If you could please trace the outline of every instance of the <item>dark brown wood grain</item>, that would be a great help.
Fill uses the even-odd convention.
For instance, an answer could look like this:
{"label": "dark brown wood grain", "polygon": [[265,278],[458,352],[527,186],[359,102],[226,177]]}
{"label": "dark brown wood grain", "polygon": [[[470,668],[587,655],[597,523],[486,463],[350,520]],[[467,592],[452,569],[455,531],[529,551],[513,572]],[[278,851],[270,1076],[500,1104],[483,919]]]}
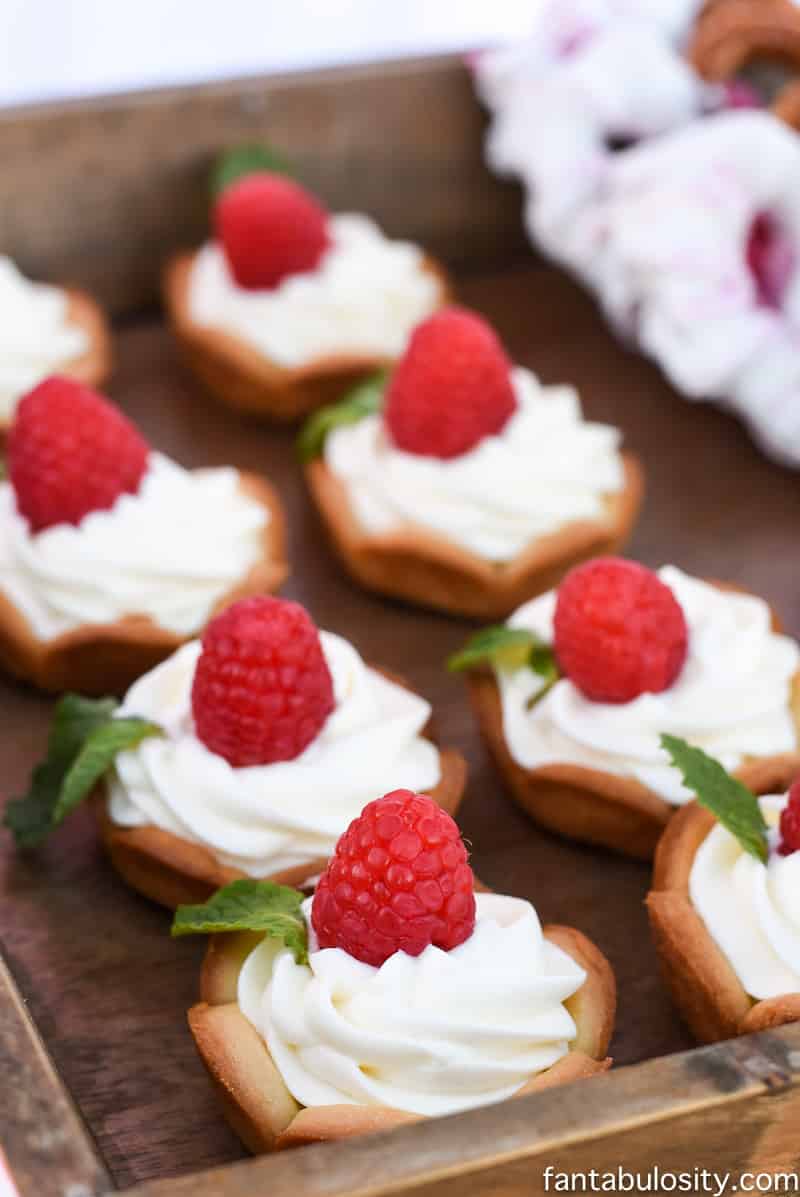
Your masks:
{"label": "dark brown wood grain", "polygon": [[[118,338],[119,369],[110,391],[158,447],[191,466],[226,462],[265,472],[276,483],[289,511],[292,576],[284,592],[307,603],[320,623],[353,639],[366,657],[399,672],[433,701],[442,742],[455,744],[468,756],[472,772],[460,819],[478,874],[492,888],[533,899],[544,921],[573,924],[596,940],[616,968],[620,994],[618,1029],[611,1050],[623,1065],[692,1046],[659,979],[643,906],[649,874],[648,866],[572,845],[539,831],[505,796],[476,736],[460,681],[443,670],[444,658],[463,642],[472,625],[366,596],[347,581],[327,546],[293,458],[291,433],[261,426],[212,402],[188,378],[166,333],[154,320],[127,325]],[[190,1172],[237,1159],[242,1150],[221,1119],[185,1026],[185,1011],[195,999],[202,943],[169,940],[167,914],[127,891],[103,861],[88,814],[80,811],[38,856],[15,856],[5,835],[0,837],[0,935],[25,998],[60,1071],[77,1099],[119,1186]],[[570,379],[580,386],[588,416],[617,421],[648,470],[649,494],[631,552],[652,566],[671,560],[695,573],[732,580],[769,598],[793,634],[800,634],[796,539],[800,477],[773,466],[758,454],[741,428],[724,414],[679,400],[649,365],[614,342],[591,304],[575,286],[554,271],[524,263],[512,270],[461,278],[461,297],[493,318],[513,355],[551,381]],[[44,745],[51,703],[23,687],[1,681],[0,793],[17,793]],[[659,1102],[655,1080],[640,1108],[651,1114]],[[500,1132],[503,1117],[493,1113],[491,1126]],[[766,1125],[758,1112],[753,1136]]]}
{"label": "dark brown wood grain", "polygon": [[154,300],[161,270],[169,254],[202,241],[208,223],[207,178],[211,163],[221,149],[247,141],[267,141],[290,157],[299,178],[319,193],[333,211],[353,206],[372,215],[393,235],[420,240],[433,252],[453,260],[477,262],[512,253],[523,245],[518,190],[493,178],[482,164],[481,144],[483,119],[464,66],[454,58],[429,59],[222,83],[85,102],[0,111],[0,208],[1,252],[12,254],[30,275],[84,286],[119,313]]}
{"label": "dark brown wood grain", "polygon": [[4,1182],[10,1170],[20,1197],[93,1197],[110,1189],[110,1179],[82,1122],[57,1073],[8,970],[0,954],[0,1192],[5,1192]]}
{"label": "dark brown wood grain", "polygon": [[[800,1027],[794,1026],[770,1035],[754,1036],[607,1074],[601,1079],[571,1085],[446,1119],[433,1120],[379,1135],[283,1153],[203,1176],[139,1186],[124,1197],[297,1197],[381,1197],[413,1193],[415,1197],[519,1197],[546,1192],[545,1173],[548,1166],[582,1184],[594,1170],[598,1192],[603,1174],[624,1171],[644,1181],[654,1168],[675,1173],[706,1169],[718,1175],[730,1172],[730,1190],[744,1171],[795,1170],[800,1164],[800,1140],[795,1132],[800,1109]],[[652,1191],[672,1191],[651,1180]],[[556,1177],[549,1177],[550,1192],[556,1191]],[[696,1183],[691,1192],[705,1191]]]}

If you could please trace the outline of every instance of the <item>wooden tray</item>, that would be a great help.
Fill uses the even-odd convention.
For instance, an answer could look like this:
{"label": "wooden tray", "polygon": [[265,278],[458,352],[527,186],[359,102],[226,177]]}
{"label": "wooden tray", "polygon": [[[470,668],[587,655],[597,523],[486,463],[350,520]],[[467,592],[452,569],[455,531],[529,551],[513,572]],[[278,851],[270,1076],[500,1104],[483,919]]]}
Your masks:
{"label": "wooden tray", "polygon": [[[119,314],[116,374],[110,391],[157,446],[189,466],[230,463],[269,474],[289,508],[293,574],[284,592],[308,604],[320,623],[352,638],[366,657],[401,672],[433,702],[443,740],[463,749],[472,769],[461,821],[479,875],[493,888],[533,899],[544,920],[573,923],[594,938],[613,961],[620,987],[618,1029],[612,1049],[620,1068],[598,1080],[348,1143],[320,1146],[233,1165],[244,1153],[221,1119],[184,1022],[195,995],[202,943],[169,940],[167,914],[130,893],[107,867],[86,814],[79,812],[37,856],[18,856],[0,835],[0,939],[9,971],[0,968],[0,1141],[22,1197],[87,1197],[120,1188],[138,1197],[367,1197],[535,1193],[543,1190],[546,1164],[562,1169],[785,1169],[800,1164],[800,1026],[694,1050],[659,981],[643,908],[649,868],[540,833],[506,798],[477,738],[459,680],[444,673],[442,662],[465,639],[471,625],[370,598],[347,583],[326,545],[293,461],[292,434],[247,422],[205,397],[184,371],[157,316],[135,313],[155,297],[159,263],[168,251],[204,235],[199,181],[218,146],[258,135],[291,150],[309,179],[336,206],[362,206],[396,232],[409,232],[454,262],[462,298],[491,317],[515,357],[550,381],[575,381],[590,417],[619,423],[648,468],[649,497],[631,552],[652,566],[671,560],[695,573],[734,580],[773,601],[793,635],[800,635],[796,540],[800,477],[766,463],[728,416],[678,399],[650,365],[615,344],[586,296],[522,248],[516,192],[494,182],[480,165],[481,117],[458,63],[430,62],[206,88],[0,116],[0,227],[9,232],[4,247],[34,272],[95,287]],[[18,794],[44,745],[52,704],[24,688],[0,681],[2,793]]]}

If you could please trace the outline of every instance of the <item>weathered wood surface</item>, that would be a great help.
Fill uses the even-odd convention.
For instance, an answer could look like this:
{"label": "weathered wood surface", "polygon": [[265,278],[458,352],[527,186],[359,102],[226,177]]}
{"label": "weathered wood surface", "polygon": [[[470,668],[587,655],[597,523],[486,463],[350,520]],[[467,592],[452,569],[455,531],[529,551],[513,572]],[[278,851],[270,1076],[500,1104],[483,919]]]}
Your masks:
{"label": "weathered wood surface", "polygon": [[[346,581],[325,543],[292,455],[291,436],[238,417],[202,395],[180,366],[169,338],[154,322],[128,325],[119,337],[119,368],[111,391],[157,446],[189,465],[231,462],[272,476],[290,512],[292,576],[284,592],[309,604],[320,623],[353,639],[365,656],[403,674],[433,702],[442,739],[466,752],[472,771],[461,820],[479,874],[490,887],[533,899],[545,921],[572,923],[594,938],[612,960],[620,985],[619,1021],[612,1051],[621,1064],[691,1047],[659,980],[642,905],[648,882],[648,867],[574,846],[538,831],[505,797],[477,739],[459,679],[446,675],[441,662],[465,639],[471,625],[368,597]],[[241,1157],[239,1145],[221,1120],[185,1025],[185,1011],[195,997],[202,944],[169,940],[167,915],[128,892],[102,859],[89,819],[81,811],[37,857],[16,857],[4,835],[0,836],[0,936],[37,1025],[96,1137],[118,1186],[200,1170]],[[571,378],[580,386],[588,415],[621,423],[629,446],[642,455],[648,472],[649,498],[631,551],[650,565],[672,560],[691,571],[737,581],[772,601],[794,634],[800,634],[800,592],[797,585],[797,513],[800,508],[800,476],[775,468],[757,454],[739,425],[717,411],[679,401],[649,365],[614,343],[586,296],[555,271],[526,266],[463,280],[461,296],[493,318],[513,354],[551,382]],[[44,744],[51,704],[23,687],[1,682],[0,794],[17,793]],[[708,1110],[737,1152],[766,1132],[769,1111],[776,1115],[780,1143],[787,1098]],[[585,1097],[548,1096],[555,1132],[562,1109],[577,1134]],[[662,1151],[656,1128],[629,1131],[641,1157]],[[405,1139],[399,1157],[414,1165],[439,1132],[425,1126],[419,1148]],[[479,1140],[490,1149],[511,1114],[492,1112]],[[659,1085],[657,1070],[651,1072],[641,1117],[654,1113]],[[673,1138],[692,1157],[694,1112]],[[685,1074],[670,1072],[663,1083],[669,1097],[682,1098]],[[288,1172],[307,1167],[305,1153],[279,1165]],[[617,1104],[598,1095],[599,1116]]]}
{"label": "weathered wood surface", "polygon": [[4,961],[0,954],[0,1197],[92,1197],[110,1189],[110,1180],[82,1121],[57,1074]]}
{"label": "weathered wood surface", "polygon": [[413,1193],[415,1197],[518,1197],[556,1191],[557,1178],[547,1168],[563,1174],[597,1174],[597,1192],[604,1173],[648,1176],[657,1164],[662,1174],[706,1169],[718,1175],[730,1173],[730,1192],[743,1173],[800,1168],[800,1025],[771,1034],[754,1036],[625,1069],[590,1082],[574,1084],[512,1102],[345,1143],[316,1146],[186,1178],[136,1187],[124,1197],[294,1197],[380,1197]]}
{"label": "weathered wood surface", "polygon": [[219,149],[245,141],[266,140],[285,152],[295,164],[299,176],[335,210],[357,207],[377,218],[389,233],[423,242],[432,252],[454,261],[482,262],[511,254],[523,246],[518,190],[495,180],[483,167],[481,149],[483,119],[465,68],[454,58],[441,58],[247,80],[62,105],[0,111],[0,252],[11,253],[32,276],[67,281],[87,288],[118,312],[130,311],[155,299],[162,262],[175,249],[200,243],[208,230],[206,175]]}

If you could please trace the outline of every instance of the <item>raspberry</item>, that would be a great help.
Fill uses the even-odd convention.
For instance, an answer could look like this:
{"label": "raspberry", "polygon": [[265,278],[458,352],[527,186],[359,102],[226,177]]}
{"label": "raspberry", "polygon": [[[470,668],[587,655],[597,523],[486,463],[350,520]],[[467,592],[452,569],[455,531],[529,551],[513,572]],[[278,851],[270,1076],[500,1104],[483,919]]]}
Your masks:
{"label": "raspberry", "polygon": [[478,315],[461,308],[449,307],[434,314],[414,330],[405,353],[395,369],[387,389],[384,419],[392,439],[399,448],[413,454],[448,459],[469,452],[485,437],[499,433],[516,410],[517,404],[510,376],[511,364],[491,327]]}
{"label": "raspberry", "polygon": [[428,797],[399,789],[367,805],[339,840],[334,854],[317,886],[312,907],[312,925],[321,948],[339,947],[356,959],[377,967],[398,950],[415,957],[431,944],[448,951],[471,936],[475,922],[474,881],[466,850],[454,820]]}
{"label": "raspberry", "polygon": [[8,472],[19,510],[34,533],[60,523],[77,525],[90,512],[107,509],[123,494],[137,492],[148,463],[149,446],[134,427],[118,409],[96,392],[70,379],[52,375],[20,399],[8,437],[7,452]]}
{"label": "raspberry", "polygon": [[688,643],[688,630],[683,612],[670,589],[652,571],[632,561],[609,557],[592,560],[571,570],[559,587],[554,620],[556,658],[562,671],[591,701],[617,703],[630,702],[645,692],[662,692],[674,682],[684,664]]}
{"label": "raspberry", "polygon": [[251,289],[268,289],[276,287],[287,276],[314,270],[329,244],[326,212],[316,199],[296,183],[284,176],[265,172],[257,172],[247,175],[224,190],[215,207],[214,218],[217,235],[222,244],[229,268],[240,287]]}
{"label": "raspberry", "polygon": [[296,758],[316,736],[334,707],[333,685],[317,630],[305,609],[295,602],[260,595],[234,603],[209,623],[202,638],[202,650],[196,668],[192,690],[192,709],[197,737],[211,750],[236,767],[263,765]]}
{"label": "raspberry", "polygon": [[780,839],[779,852],[783,855],[789,855],[796,851],[800,851],[800,776],[794,782],[789,791],[787,804],[781,815],[780,824]]}

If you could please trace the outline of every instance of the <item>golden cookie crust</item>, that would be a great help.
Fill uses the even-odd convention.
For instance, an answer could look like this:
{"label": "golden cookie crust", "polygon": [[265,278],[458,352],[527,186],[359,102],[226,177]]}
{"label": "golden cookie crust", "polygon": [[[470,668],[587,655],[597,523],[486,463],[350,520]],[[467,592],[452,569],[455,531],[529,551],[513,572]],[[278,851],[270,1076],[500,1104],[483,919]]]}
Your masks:
{"label": "golden cookie crust", "polygon": [[[697,18],[687,49],[688,60],[703,78],[716,83],[733,79],[748,66],[759,61],[780,62],[796,70],[800,64],[800,13],[793,0],[707,0]],[[778,93],[770,107],[773,114],[794,128],[800,127],[800,94],[796,80],[790,80]]]}
{"label": "golden cookie crust", "polygon": [[[158,627],[149,616],[131,615],[107,624],[88,624],[65,632],[47,641],[39,639],[25,616],[0,589],[0,668],[48,692],[74,691],[87,695],[121,694],[135,681],[199,632],[199,627],[191,635],[183,636]],[[278,589],[287,576],[285,517],[279,497],[270,484],[256,474],[240,473],[240,489],[269,512],[269,520],[264,530],[262,559],[254,564],[246,577],[215,605],[214,614],[238,599]]]}
{"label": "golden cookie crust", "polygon": [[70,324],[76,325],[83,329],[89,339],[89,346],[84,354],[67,363],[58,371],[90,387],[101,388],[107,381],[112,369],[111,335],[107,319],[102,309],[91,296],[80,290],[68,289],[67,319]]}
{"label": "golden cookie crust", "polygon": [[[275,363],[247,342],[219,328],[197,324],[190,316],[189,287],[195,252],[176,255],[168,264],[163,277],[163,295],[169,321],[188,367],[215,397],[233,407],[278,422],[291,422],[302,418],[320,406],[335,402],[350,388],[379,369],[391,365],[393,360],[376,355],[345,353],[323,357],[302,366],[288,367]],[[449,301],[451,290],[444,271],[433,259],[425,257],[423,268],[435,277],[440,286],[439,307]]]}
{"label": "golden cookie crust", "polygon": [[[764,1030],[800,1019],[800,992],[760,1001],[750,998],[724,954],[714,940],[690,899],[689,879],[696,852],[715,824],[714,815],[694,801],[679,809],[670,821],[659,843],[655,858],[652,888],[647,898],[649,921],[663,976],[674,1002],[695,1037],[702,1042],[712,1042],[759,1030]],[[800,771],[800,758],[785,758],[780,766],[776,761],[769,790],[786,790]]]}
{"label": "golden cookie crust", "polygon": [[[386,1107],[342,1105],[303,1108],[292,1098],[272,1060],[266,1044],[243,1015],[237,1003],[237,979],[245,959],[261,937],[256,933],[211,936],[201,975],[200,1000],[187,1014],[197,1048],[220,1100],[226,1120],[248,1149],[255,1154],[316,1142],[342,1139],[421,1120],[421,1116]],[[568,953],[587,973],[586,983],[565,1003],[576,1023],[579,1033],[568,1055],[521,1087],[515,1097],[602,1073],[612,1065],[606,1055],[616,1012],[616,984],[610,964],[596,946],[578,930],[560,926],[545,926],[544,935]]]}
{"label": "golden cookie crust", "polygon": [[[466,678],[471,705],[486,746],[510,793],[535,821],[550,830],[577,841],[607,848],[638,859],[652,860],[662,833],[678,809],[636,779],[569,763],[557,763],[529,769],[518,764],[511,755],[505,740],[500,692],[494,675],[487,671],[473,671]],[[769,793],[787,771],[800,772],[800,672],[793,680],[791,705],[798,733],[798,752],[746,761],[736,775],[757,794]],[[739,589],[719,582],[720,589]],[[773,626],[779,631],[778,621],[773,615]]]}
{"label": "golden cookie crust", "polygon": [[[240,871],[221,865],[210,850],[152,825],[125,829],[113,823],[108,814],[105,789],[101,785],[92,797],[92,807],[104,846],[116,870],[131,887],[157,903],[173,909],[182,904],[204,902],[215,890],[246,875]],[[466,783],[467,767],[463,756],[454,749],[440,748],[441,777],[437,785],[428,792],[430,797],[449,814],[454,815],[462,799]],[[264,878],[295,887],[323,871],[327,863],[326,858],[319,858]],[[438,740],[430,723],[422,734],[438,747]],[[399,684],[406,683],[386,671],[380,671]]]}
{"label": "golden cookie crust", "polygon": [[625,476],[623,489],[606,500],[607,516],[604,520],[574,521],[548,536],[539,537],[509,563],[492,563],[419,524],[408,524],[383,534],[370,534],[356,521],[344,483],[319,458],[305,465],[306,480],[332,544],[349,574],[368,590],[450,613],[488,620],[504,617],[525,601],[554,587],[571,567],[593,556],[619,553],[627,542],[644,497],[643,467],[631,453],[623,453]]}

